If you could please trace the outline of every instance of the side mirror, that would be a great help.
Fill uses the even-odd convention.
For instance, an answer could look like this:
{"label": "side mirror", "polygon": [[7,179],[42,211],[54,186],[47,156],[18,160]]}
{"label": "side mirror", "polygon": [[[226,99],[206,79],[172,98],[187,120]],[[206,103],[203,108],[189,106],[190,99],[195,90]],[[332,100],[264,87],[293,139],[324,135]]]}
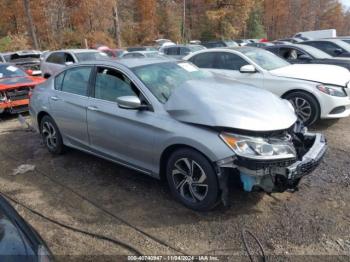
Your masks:
{"label": "side mirror", "polygon": [[75,63],[68,61],[70,62],[65,62],[65,65],[68,66],[73,64]]}
{"label": "side mirror", "polygon": [[148,109],[148,106],[141,103],[140,99],[136,96],[123,96],[117,98],[117,102],[119,107],[124,109],[137,110],[143,110]]}
{"label": "side mirror", "polygon": [[334,54],[339,55],[343,53],[343,50],[341,49],[335,49],[334,52]]}
{"label": "side mirror", "polygon": [[29,69],[25,71],[29,76],[32,76],[33,74],[33,70]]}
{"label": "side mirror", "polygon": [[299,56],[298,59],[303,60],[309,61],[313,59],[309,56],[305,54],[303,54]]}
{"label": "side mirror", "polygon": [[248,64],[250,65],[245,65],[240,68],[240,72],[243,73],[255,73],[257,72],[256,68],[252,65]]}

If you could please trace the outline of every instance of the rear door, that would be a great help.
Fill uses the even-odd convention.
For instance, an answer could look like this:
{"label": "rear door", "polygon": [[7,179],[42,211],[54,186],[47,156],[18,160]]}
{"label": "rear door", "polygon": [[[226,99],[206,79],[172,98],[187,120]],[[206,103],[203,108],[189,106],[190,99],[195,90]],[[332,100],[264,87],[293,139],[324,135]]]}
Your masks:
{"label": "rear door", "polygon": [[83,66],[79,67],[75,67],[64,71],[55,78],[55,88],[50,99],[50,104],[52,111],[53,117],[65,139],[73,145],[88,149],[89,141],[87,131],[87,127],[86,118],[88,102],[88,92],[90,84],[90,78],[93,67],[89,66]]}
{"label": "rear door", "polygon": [[120,108],[116,101],[118,97],[125,96],[138,96],[143,103],[148,103],[140,91],[125,73],[114,68],[98,66],[96,72],[94,93],[92,98],[90,98],[87,114],[88,130],[90,140],[90,144],[93,151],[100,155],[145,171],[150,170],[153,157],[153,152],[156,130],[159,129],[152,125],[156,122],[155,113],[151,110],[133,110]]}
{"label": "rear door", "polygon": [[53,75],[63,68],[64,67],[65,57],[64,52],[55,52],[51,54],[50,54],[42,65],[41,68],[43,75],[47,77]]}

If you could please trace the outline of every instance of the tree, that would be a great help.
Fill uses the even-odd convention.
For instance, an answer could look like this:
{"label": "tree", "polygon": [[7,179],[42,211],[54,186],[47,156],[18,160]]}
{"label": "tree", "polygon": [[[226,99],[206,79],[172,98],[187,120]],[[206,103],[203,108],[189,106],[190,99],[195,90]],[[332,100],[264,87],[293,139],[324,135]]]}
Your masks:
{"label": "tree", "polygon": [[254,38],[252,39],[259,38],[266,38],[266,34],[264,26],[262,22],[263,11],[262,8],[261,1],[255,1],[255,6],[251,12],[248,19],[247,24],[246,30],[247,34],[246,33],[247,38]]}
{"label": "tree", "polygon": [[35,28],[32,17],[31,12],[29,0],[23,0],[24,11],[25,11],[26,16],[28,24],[28,29],[30,33],[33,44],[35,49],[39,49],[39,46],[35,30]]}
{"label": "tree", "polygon": [[113,7],[114,25],[114,35],[116,42],[117,46],[120,47],[122,46],[121,41],[120,23],[119,22],[118,6],[118,2],[116,0],[114,7]]}

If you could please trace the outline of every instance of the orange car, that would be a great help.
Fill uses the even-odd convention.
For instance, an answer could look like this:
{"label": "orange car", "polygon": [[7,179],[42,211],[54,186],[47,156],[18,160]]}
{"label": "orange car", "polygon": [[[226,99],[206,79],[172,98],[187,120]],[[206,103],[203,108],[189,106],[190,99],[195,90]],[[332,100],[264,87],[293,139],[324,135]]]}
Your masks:
{"label": "orange car", "polygon": [[26,72],[19,68],[11,64],[0,64],[0,114],[4,112],[8,112],[12,114],[20,113],[28,110],[29,98],[30,91],[37,85],[45,81],[45,79],[41,77],[36,77],[29,75],[31,74],[30,69]]}

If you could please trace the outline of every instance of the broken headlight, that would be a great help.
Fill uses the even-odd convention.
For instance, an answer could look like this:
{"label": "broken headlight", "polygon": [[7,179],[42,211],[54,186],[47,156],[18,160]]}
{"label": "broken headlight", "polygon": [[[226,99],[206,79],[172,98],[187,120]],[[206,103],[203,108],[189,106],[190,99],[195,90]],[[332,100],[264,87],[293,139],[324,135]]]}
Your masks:
{"label": "broken headlight", "polygon": [[294,146],[290,142],[279,139],[267,139],[259,137],[243,136],[224,132],[220,134],[221,139],[238,155],[244,157],[248,158],[264,160],[273,159],[279,159],[296,158],[296,152]]}

